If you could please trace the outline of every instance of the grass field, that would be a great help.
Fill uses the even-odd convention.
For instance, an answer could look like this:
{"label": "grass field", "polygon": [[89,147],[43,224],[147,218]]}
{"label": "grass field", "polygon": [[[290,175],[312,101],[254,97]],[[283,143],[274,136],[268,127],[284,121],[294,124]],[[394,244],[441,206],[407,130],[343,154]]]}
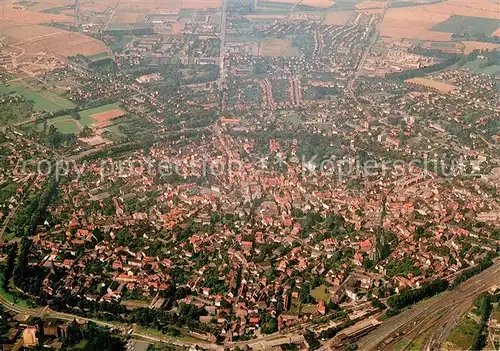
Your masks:
{"label": "grass field", "polygon": [[[3,275],[0,275],[0,295],[6,300],[19,306],[24,308],[28,308],[30,307],[26,301],[22,299],[19,299],[15,297],[9,292],[4,290],[3,285]],[[5,266],[0,266],[0,268],[3,272],[4,267]]]}
{"label": "grass field", "polygon": [[16,93],[22,96],[27,100],[32,100],[34,104],[34,110],[38,112],[39,111],[43,111],[54,112],[65,109],[74,108],[75,106],[72,102],[66,99],[52,93],[48,91],[41,91],[37,92],[32,90],[27,89],[18,83],[16,83],[9,86],[4,85],[0,85],[0,94]]}
{"label": "grass field", "polygon": [[330,302],[330,297],[328,293],[327,287],[325,285],[321,285],[312,290],[311,289],[310,295],[318,301]]}
{"label": "grass field", "polygon": [[[99,122],[95,120],[90,116],[114,110],[119,109],[119,103],[111,104],[102,106],[95,108],[82,111],[79,112],[80,118],[79,120],[75,120],[74,118],[69,115],[60,116],[47,120],[47,124],[55,126],[60,133],[67,134],[76,134],[80,133],[85,126],[91,126]],[[107,128],[111,132],[116,133],[122,135],[117,130],[115,131],[111,126]],[[43,130],[43,124],[38,122],[37,126],[38,130]]]}
{"label": "grass field", "polygon": [[431,28],[432,31],[444,32],[449,33],[458,33],[463,34],[482,33],[489,37],[492,34],[498,29],[499,25],[499,20],[492,19],[486,18],[482,18],[463,16],[453,16],[448,19],[438,24]]}
{"label": "grass field", "polygon": [[124,35],[121,39],[120,41],[115,42],[110,45],[109,46],[111,50],[116,51],[124,49],[126,45],[132,41],[134,37],[129,35]]}
{"label": "grass field", "polygon": [[499,65],[495,65],[484,67],[481,66],[485,63],[483,60],[474,60],[476,61],[472,61],[465,63],[464,67],[471,69],[474,73],[479,74],[488,74],[486,75],[500,74],[500,67]]}
{"label": "grass field", "polygon": [[491,51],[495,50],[500,47],[500,44],[482,42],[474,41],[463,41],[462,43],[465,47],[464,54],[466,55],[477,49],[480,50],[487,50]]}
{"label": "grass field", "polygon": [[283,56],[297,56],[299,53],[298,49],[292,45],[292,41],[289,39],[266,39],[260,42],[261,48],[261,56],[272,56],[276,57]]}
{"label": "grass field", "polygon": [[52,124],[53,125],[57,128],[60,133],[67,134],[76,134],[80,132],[81,131],[77,121],[72,118],[71,116],[67,115],[63,116],[57,117],[48,121],[48,124]]}
{"label": "grass field", "polygon": [[453,344],[457,348],[462,350],[466,350],[470,348],[474,340],[474,334],[480,325],[468,316],[464,316],[461,321],[459,325],[452,330],[447,340],[449,342]]}
{"label": "grass field", "polygon": [[93,61],[96,61],[101,60],[106,58],[110,58],[109,54],[107,52],[104,52],[96,54],[88,56],[87,57],[87,58]]}

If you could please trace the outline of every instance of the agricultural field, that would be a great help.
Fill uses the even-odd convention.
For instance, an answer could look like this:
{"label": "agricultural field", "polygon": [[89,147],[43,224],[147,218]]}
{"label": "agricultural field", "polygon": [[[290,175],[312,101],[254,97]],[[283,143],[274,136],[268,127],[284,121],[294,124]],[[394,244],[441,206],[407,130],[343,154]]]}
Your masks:
{"label": "agricultural field", "polygon": [[[335,0],[303,0],[300,5],[317,8],[323,9],[333,7],[331,6],[335,5]],[[258,0],[257,6],[259,7],[261,6],[265,7],[270,6],[275,6],[280,4],[284,4],[288,5],[289,4],[292,6],[296,4],[297,4],[297,0],[272,0],[270,1]]]}
{"label": "agricultural field", "polygon": [[364,1],[355,5],[355,8],[360,10],[369,9],[383,8],[386,6],[387,2],[388,1],[384,1],[366,0],[368,1]]}
{"label": "agricultural field", "polygon": [[381,36],[386,37],[415,39],[435,41],[450,41],[452,33],[438,31],[434,30],[435,26],[448,20],[453,16],[465,16],[473,18],[489,19],[498,20],[498,5],[491,1],[487,0],[479,0],[471,3],[469,0],[448,0],[448,1],[419,6],[391,8],[388,10],[382,22],[381,29]]}
{"label": "agricultural field", "polygon": [[34,54],[41,52],[55,53],[62,56],[67,57],[73,56],[80,54],[87,56],[94,55],[106,52],[106,47],[100,42],[94,39],[79,33],[62,31],[49,37],[35,37],[21,44],[15,45],[24,49],[26,53],[30,53]]}
{"label": "agricultural field", "polygon": [[133,23],[144,22],[148,14],[166,11],[183,11],[184,14],[191,13],[191,10],[202,9],[220,8],[222,5],[222,0],[205,0],[201,1],[195,0],[146,0],[142,1],[130,0],[122,0],[119,4],[117,10],[112,19],[112,23],[118,24],[125,23],[129,24]]}
{"label": "agricultural field", "polygon": [[102,53],[107,51],[106,46],[97,40],[80,33],[66,31],[61,29],[34,24],[25,24],[23,23],[4,28],[1,33],[7,37],[7,43],[20,50],[25,54],[37,55],[41,52],[48,53],[52,53],[66,57],[73,56],[77,54],[92,55]]}
{"label": "agricultural field", "polygon": [[453,16],[445,21],[438,24],[431,28],[432,31],[451,33],[468,34],[473,34],[482,33],[487,36],[491,35],[498,29],[499,25],[499,19],[483,18],[472,17],[466,16]]}
{"label": "agricultural field", "polygon": [[405,82],[433,89],[443,93],[448,93],[456,89],[456,86],[446,83],[432,80],[424,78],[412,78],[414,79],[409,79],[405,81]]}
{"label": "agricultural field", "polygon": [[271,38],[273,39],[266,39],[260,42],[260,52],[262,56],[271,56],[275,57],[284,56],[297,56],[299,53],[298,49],[292,45],[292,41],[289,39],[277,39]]}
{"label": "agricultural field", "polygon": [[0,15],[2,19],[2,29],[26,26],[36,24],[48,23],[52,22],[65,23],[71,23],[74,17],[61,14],[53,14],[33,11],[31,8],[24,10],[10,8],[7,6],[0,6]]}
{"label": "agricultural field", "polygon": [[54,112],[59,111],[65,109],[70,109],[76,106],[70,101],[64,98],[45,90],[35,91],[27,88],[18,83],[16,83],[8,86],[4,85],[0,85],[0,94],[7,94],[14,93],[18,94],[22,96],[27,100],[33,101],[33,108],[35,112],[47,111],[48,112]]}
{"label": "agricultural field", "polygon": [[472,51],[476,49],[483,50],[489,50],[491,51],[500,48],[499,44],[481,42],[473,41],[464,41],[461,43],[465,45],[465,47],[464,54],[468,54],[472,52]]}
{"label": "agricultural field", "polygon": [[486,65],[486,62],[483,60],[478,60],[480,59],[473,61],[469,61],[463,66],[473,71],[474,73],[479,74],[488,74],[486,75],[500,74],[500,66],[498,65]]}
{"label": "agricultural field", "polygon": [[339,25],[341,26],[346,24],[352,17],[354,13],[354,11],[331,11],[326,14],[323,23],[326,25]]}

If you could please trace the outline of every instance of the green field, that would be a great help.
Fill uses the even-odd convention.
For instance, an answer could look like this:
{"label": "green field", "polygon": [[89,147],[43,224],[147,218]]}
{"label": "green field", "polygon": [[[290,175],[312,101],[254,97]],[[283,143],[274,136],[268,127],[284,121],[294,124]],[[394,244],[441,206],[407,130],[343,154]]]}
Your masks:
{"label": "green field", "polygon": [[479,324],[472,319],[467,315],[462,318],[459,325],[452,330],[447,340],[447,341],[452,343],[461,349],[465,350],[469,349],[474,341],[474,333],[479,329]]}
{"label": "green field", "polygon": [[431,31],[434,31],[450,33],[471,34],[477,34],[482,33],[487,36],[489,36],[495,32],[498,29],[499,21],[494,19],[483,18],[463,16],[457,16],[455,15],[445,21],[438,24],[431,28]]}
{"label": "green field", "polygon": [[331,8],[333,10],[337,10],[335,11],[342,10],[354,10],[356,4],[361,2],[364,0],[337,0]]}
{"label": "green field", "polygon": [[132,41],[134,37],[129,35],[123,35],[119,41],[114,42],[110,45],[109,46],[112,51],[116,51],[124,49],[126,45]]}
{"label": "green field", "polygon": [[470,69],[475,73],[478,74],[485,74],[489,75],[500,74],[500,66],[498,65],[493,65],[485,67],[484,68],[485,61],[483,60],[477,60],[473,61],[469,61],[463,66]]}
{"label": "green field", "polygon": [[323,301],[327,303],[330,301],[330,297],[328,293],[327,287],[325,285],[321,285],[312,290],[311,289],[310,295],[318,301]]}
{"label": "green field", "polygon": [[[81,118],[79,120],[75,120],[72,116],[68,115],[61,116],[49,119],[47,122],[48,125],[54,125],[60,133],[67,134],[76,134],[80,133],[85,126],[90,126],[96,123],[96,121],[90,117],[92,115],[100,113],[105,112],[119,108],[119,103],[112,104],[106,105],[91,109],[80,111],[79,114]],[[122,133],[117,130],[116,126],[110,126],[106,128],[112,133],[116,134],[120,137],[124,137]],[[43,124],[38,122],[37,127],[38,130],[43,130]]]}
{"label": "green field", "polygon": [[[80,123],[74,119],[69,115],[61,116],[46,120],[47,126],[53,125],[60,133],[67,134],[77,134],[81,132]],[[38,131],[43,131],[43,123],[39,121],[36,127]]]}
{"label": "green field", "polygon": [[261,47],[261,52],[262,56],[270,56],[274,57],[287,56],[299,56],[299,49],[293,45],[292,40],[285,38],[279,39],[273,38],[263,39],[260,43]]}
{"label": "green field", "polygon": [[[23,308],[27,308],[30,307],[27,302],[27,301],[15,297],[9,292],[4,290],[3,285],[3,275],[0,275],[0,295],[6,300]],[[3,265],[0,267],[3,272],[4,267]]]}
{"label": "green field", "polygon": [[61,116],[50,120],[49,123],[53,125],[57,128],[60,133],[67,134],[76,134],[80,132],[81,131],[78,125],[78,122],[74,120],[71,116]]}
{"label": "green field", "polygon": [[96,54],[89,56],[87,56],[87,58],[93,61],[96,61],[107,58],[111,58],[110,57],[108,53],[109,52],[104,52]]}
{"label": "green field", "polygon": [[14,93],[18,94],[22,96],[27,100],[32,100],[34,104],[34,109],[37,113],[41,111],[54,112],[59,111],[65,109],[70,109],[77,106],[70,101],[64,98],[52,93],[48,91],[35,91],[28,89],[24,87],[19,83],[15,83],[8,86],[4,85],[0,85],[0,94],[7,94]]}

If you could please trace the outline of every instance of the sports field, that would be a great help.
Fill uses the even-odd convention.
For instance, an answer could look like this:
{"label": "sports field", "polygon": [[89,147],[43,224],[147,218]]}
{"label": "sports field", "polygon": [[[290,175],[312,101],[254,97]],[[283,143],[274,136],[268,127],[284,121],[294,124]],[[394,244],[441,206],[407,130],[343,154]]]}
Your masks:
{"label": "sports field", "polygon": [[75,106],[72,102],[64,98],[52,93],[48,91],[34,91],[27,88],[18,83],[14,83],[8,86],[4,85],[0,85],[0,94],[5,94],[14,93],[18,94],[22,96],[27,100],[32,100],[34,104],[34,110],[38,112],[41,111],[54,112],[66,109],[74,108]]}
{"label": "sports field", "polygon": [[98,115],[102,113],[106,113],[110,111],[116,110],[120,110],[119,103],[116,103],[112,104],[106,105],[91,109],[85,110],[78,113],[81,117],[80,121],[83,126],[89,125],[89,126],[98,122],[92,116]]}
{"label": "sports field", "polygon": [[[47,120],[47,125],[54,125],[58,131],[64,134],[77,134],[81,132],[85,126],[97,128],[103,127],[104,124],[109,124],[112,119],[118,118],[124,116],[125,112],[119,108],[119,103],[115,103],[113,104],[106,105],[95,108],[82,111],[79,112],[80,118],[78,120],[69,115],[60,116]],[[37,127],[39,130],[43,128],[43,124],[39,123]]]}
{"label": "sports field", "polygon": [[[68,115],[64,115],[66,116],[62,116],[51,119],[47,121],[47,124],[52,125],[54,125],[60,133],[67,134],[75,134],[79,133],[82,129],[81,126],[78,121],[74,119],[70,116]],[[39,127],[40,129],[40,124]]]}

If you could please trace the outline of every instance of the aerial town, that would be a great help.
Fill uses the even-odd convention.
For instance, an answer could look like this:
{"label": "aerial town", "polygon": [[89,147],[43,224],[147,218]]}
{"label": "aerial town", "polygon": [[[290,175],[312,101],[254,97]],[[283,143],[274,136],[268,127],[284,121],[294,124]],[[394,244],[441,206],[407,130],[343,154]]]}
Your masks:
{"label": "aerial town", "polygon": [[0,342],[3,350],[39,349],[92,350],[494,350],[500,349],[500,76],[500,15],[498,2],[454,0],[273,0],[104,0],[97,2],[78,0],[1,0],[0,65]]}

